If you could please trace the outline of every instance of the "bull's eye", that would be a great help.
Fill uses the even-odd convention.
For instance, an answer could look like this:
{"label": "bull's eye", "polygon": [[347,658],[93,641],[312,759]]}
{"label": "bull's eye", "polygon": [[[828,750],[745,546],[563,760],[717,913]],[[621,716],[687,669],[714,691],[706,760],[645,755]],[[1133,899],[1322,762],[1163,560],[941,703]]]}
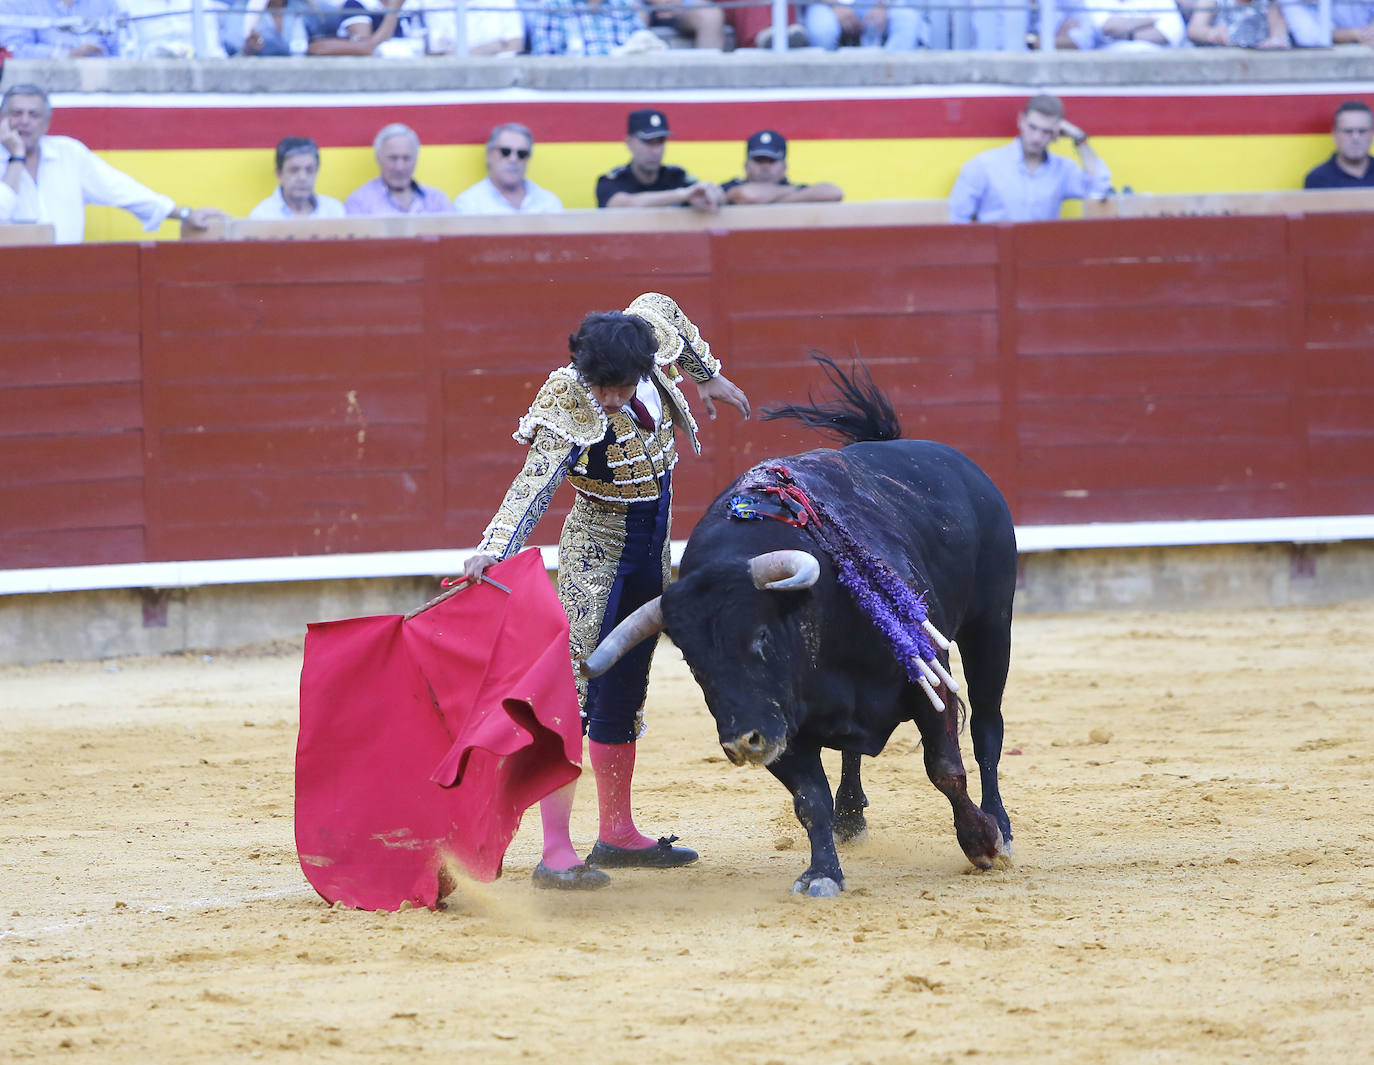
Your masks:
{"label": "bull's eye", "polygon": [[768,630],[764,627],[760,627],[754,634],[748,645],[749,654],[757,658],[766,658],[770,641]]}

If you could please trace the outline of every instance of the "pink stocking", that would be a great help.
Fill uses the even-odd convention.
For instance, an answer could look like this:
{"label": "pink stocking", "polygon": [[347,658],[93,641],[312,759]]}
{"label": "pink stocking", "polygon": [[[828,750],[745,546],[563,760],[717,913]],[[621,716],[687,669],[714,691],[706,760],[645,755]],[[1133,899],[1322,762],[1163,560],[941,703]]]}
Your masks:
{"label": "pink stocking", "polygon": [[596,779],[600,824],[598,840],[617,847],[636,849],[652,846],[655,841],[641,834],[635,825],[631,809],[631,786],[635,761],[635,743],[604,744],[588,740],[589,759]]}
{"label": "pink stocking", "polygon": [[543,830],[543,862],[549,869],[561,871],[583,863],[573,846],[570,837],[570,818],[577,781],[572,781],[540,801],[540,811]]}

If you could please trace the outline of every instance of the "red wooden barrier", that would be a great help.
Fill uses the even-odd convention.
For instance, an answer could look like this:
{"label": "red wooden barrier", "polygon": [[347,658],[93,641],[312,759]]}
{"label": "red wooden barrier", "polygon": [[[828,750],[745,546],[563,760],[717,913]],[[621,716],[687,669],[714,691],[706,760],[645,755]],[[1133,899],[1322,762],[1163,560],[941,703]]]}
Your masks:
{"label": "red wooden barrier", "polygon": [[[0,307],[8,324],[0,361],[0,568],[472,546],[523,456],[509,432],[548,370],[566,359],[566,337],[585,310],[618,308],[650,288],[677,297],[757,405],[802,397],[822,384],[806,353],[861,354],[896,405],[908,435],[942,439],[971,453],[1004,488],[1019,524],[1374,513],[1374,218],[1358,215],[1081,221],[1032,225],[487,237],[362,241],[88,246],[8,250],[0,261]],[[730,411],[703,427],[705,455],[680,462],[676,500],[681,533],[730,478],[761,458],[824,443],[793,423],[742,422]],[[564,499],[538,536],[553,542]]]}

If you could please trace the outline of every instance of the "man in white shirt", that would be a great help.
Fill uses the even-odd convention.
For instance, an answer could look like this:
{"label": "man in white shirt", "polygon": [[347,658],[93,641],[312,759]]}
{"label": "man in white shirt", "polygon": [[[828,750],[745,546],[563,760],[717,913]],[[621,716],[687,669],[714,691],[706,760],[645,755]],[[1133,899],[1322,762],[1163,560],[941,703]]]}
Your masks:
{"label": "man in white shirt", "polygon": [[529,214],[562,212],[564,206],[556,195],[527,179],[526,172],[533,148],[532,134],[528,128],[518,123],[506,123],[493,128],[486,146],[487,177],[459,194],[454,201],[455,210],[460,214]]}
{"label": "man in white shirt", "polygon": [[276,146],[276,172],[278,186],[272,195],[254,207],[248,217],[254,220],[279,220],[301,218],[344,218],[346,209],[340,200],[316,193],[315,185],[320,163],[318,146],[311,138],[285,137]]}
{"label": "man in white shirt", "polygon": [[229,217],[219,209],[179,206],[169,197],[155,192],[99,158],[79,141],[67,137],[46,135],[51,119],[51,105],[46,91],[33,84],[21,84],[9,87],[0,103],[0,147],[8,155],[0,185],[0,222],[34,222],[54,225],[56,243],[80,243],[84,238],[85,205],[92,204],[124,208],[139,218],[147,232],[155,231],[168,217],[175,217],[185,226],[204,230],[211,221]]}

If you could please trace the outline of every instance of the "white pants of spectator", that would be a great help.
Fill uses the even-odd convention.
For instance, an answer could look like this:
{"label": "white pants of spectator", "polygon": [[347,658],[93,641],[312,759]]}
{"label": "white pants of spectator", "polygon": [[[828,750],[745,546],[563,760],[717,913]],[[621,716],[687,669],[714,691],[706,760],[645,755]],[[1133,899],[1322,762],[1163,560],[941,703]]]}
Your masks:
{"label": "white pants of spectator", "polygon": [[1028,51],[1026,35],[1030,26],[1029,0],[925,0],[929,5],[930,28],[926,45],[932,49],[978,50],[983,51]]}
{"label": "white pants of spectator", "polygon": [[[1280,7],[1288,26],[1294,44],[1300,47],[1329,47],[1332,42],[1321,32],[1316,3],[1311,0],[1280,0]],[[1332,29],[1358,29],[1374,21],[1374,4],[1366,0],[1334,0],[1331,6],[1332,16]]]}
{"label": "white pants of spectator", "polygon": [[[863,47],[883,47],[889,50],[912,50],[918,47],[921,25],[920,13],[913,7],[890,6],[887,10],[887,22],[886,39],[864,25],[860,42]],[[839,20],[829,4],[813,3],[806,7],[804,21],[810,46],[835,51],[840,45],[841,31]],[[851,5],[855,14],[862,20],[872,4],[860,0]]]}

